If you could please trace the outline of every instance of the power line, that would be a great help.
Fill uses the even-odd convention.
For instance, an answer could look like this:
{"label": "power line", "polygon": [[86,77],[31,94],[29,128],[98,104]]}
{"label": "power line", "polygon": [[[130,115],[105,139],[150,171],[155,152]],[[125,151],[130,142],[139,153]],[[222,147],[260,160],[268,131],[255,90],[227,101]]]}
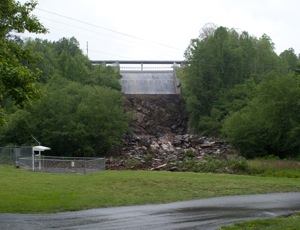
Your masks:
{"label": "power line", "polygon": [[79,20],[75,18],[70,17],[59,14],[45,10],[37,7],[36,9],[47,13],[61,17],[74,21],[87,25],[98,28],[104,30],[114,33],[124,36],[136,39],[142,41],[154,44],[165,47],[169,47],[168,48],[177,50],[181,51],[183,50],[172,46],[171,46],[157,42],[146,39],[132,35],[114,30],[100,26],[90,23]]}
{"label": "power line", "polygon": [[[100,33],[97,31],[91,30],[89,29],[76,26],[66,23],[61,22],[54,20],[42,17],[39,17],[46,20],[47,20],[64,25],[72,27],[75,27],[81,30],[87,31],[90,32],[97,34],[113,37],[113,38],[127,42],[132,43],[132,41],[128,40],[118,37],[110,35],[105,35],[107,34]],[[74,32],[71,32],[69,31],[56,28],[56,27],[51,26],[49,27],[55,30],[63,31],[72,34],[74,34]],[[100,41],[98,40],[102,41],[107,42],[108,40],[101,39],[89,36],[90,37],[95,40]],[[180,51],[176,50],[172,49],[174,50],[169,50],[169,52],[178,52]],[[79,36],[87,37],[87,35],[84,35],[76,33]],[[144,45],[144,44],[139,42],[140,45]],[[136,45],[136,42],[133,43]],[[150,46],[154,47],[153,45]],[[112,40],[108,41],[111,42],[111,41]],[[181,49],[180,52],[182,52]]]}

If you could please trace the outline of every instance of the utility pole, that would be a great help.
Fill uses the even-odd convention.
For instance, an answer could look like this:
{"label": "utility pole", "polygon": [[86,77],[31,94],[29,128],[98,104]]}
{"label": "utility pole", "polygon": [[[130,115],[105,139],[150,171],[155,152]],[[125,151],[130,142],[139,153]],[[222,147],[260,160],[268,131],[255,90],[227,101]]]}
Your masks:
{"label": "utility pole", "polygon": [[87,43],[87,47],[86,45],[87,53],[87,58],[88,56],[88,41]]}

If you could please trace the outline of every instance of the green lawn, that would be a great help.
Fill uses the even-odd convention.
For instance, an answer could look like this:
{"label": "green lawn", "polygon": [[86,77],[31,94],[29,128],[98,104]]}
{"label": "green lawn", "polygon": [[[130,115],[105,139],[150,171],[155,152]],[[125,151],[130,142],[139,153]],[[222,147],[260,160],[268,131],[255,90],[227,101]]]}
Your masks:
{"label": "green lawn", "polygon": [[145,171],[106,171],[94,174],[83,175],[63,174],[35,173],[20,170],[7,166],[0,166],[0,213],[50,213],[104,207],[145,204],[166,203],[171,202],[229,195],[256,194],[279,192],[300,192],[300,178],[282,178],[219,174],[189,173],[185,173]]}
{"label": "green lawn", "polygon": [[288,217],[282,217],[267,219],[259,220],[255,220],[244,222],[239,222],[231,226],[229,226],[221,227],[220,230],[299,230],[300,228],[300,213],[295,213],[295,214]]}

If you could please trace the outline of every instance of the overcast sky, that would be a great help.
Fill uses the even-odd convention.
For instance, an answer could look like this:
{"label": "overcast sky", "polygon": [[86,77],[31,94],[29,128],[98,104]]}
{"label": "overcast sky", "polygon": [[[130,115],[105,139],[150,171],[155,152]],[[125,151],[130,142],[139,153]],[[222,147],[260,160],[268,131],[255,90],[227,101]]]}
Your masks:
{"label": "overcast sky", "polygon": [[[88,57],[93,60],[184,60],[184,50],[188,47],[191,39],[198,37],[201,30],[206,23],[212,23],[241,31],[247,31],[250,35],[260,38],[264,33],[270,36],[275,45],[276,51],[279,54],[286,49],[293,47],[296,54],[300,53],[300,31],[299,27],[300,17],[300,0],[184,0],[152,0],[148,1],[138,0],[38,0],[38,5],[33,12],[50,32],[45,35],[39,35],[38,37],[52,41],[56,41],[63,37],[69,38],[73,36],[80,42],[80,47],[86,55],[88,42]],[[36,36],[27,33],[26,36]],[[21,0],[22,4],[27,1]]]}

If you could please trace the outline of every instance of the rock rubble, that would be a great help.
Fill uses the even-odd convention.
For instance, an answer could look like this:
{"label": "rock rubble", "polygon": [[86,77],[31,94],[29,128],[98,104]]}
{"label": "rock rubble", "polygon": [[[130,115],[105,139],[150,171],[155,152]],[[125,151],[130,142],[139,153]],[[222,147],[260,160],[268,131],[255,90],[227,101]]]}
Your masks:
{"label": "rock rubble", "polygon": [[182,162],[187,154],[192,154],[200,162],[205,156],[222,157],[232,156],[235,152],[233,148],[226,142],[220,139],[205,137],[200,137],[195,135],[187,134],[187,117],[184,111],[184,104],[179,96],[160,96],[148,97],[127,97],[125,110],[132,115],[133,119],[130,125],[132,129],[132,133],[124,136],[122,145],[112,151],[106,162],[106,168],[114,170],[127,169],[138,170],[136,169],[151,170],[159,170],[182,171],[186,170],[177,167],[175,162]]}
{"label": "rock rubble", "polygon": [[145,136],[129,135],[124,138],[124,144],[120,150],[119,148],[119,155],[116,157],[111,157],[107,159],[107,169],[134,169],[157,170],[184,171],[184,169],[181,169],[175,166],[177,162],[182,162],[187,154],[191,154],[200,162],[205,156],[209,156],[221,158],[225,157],[226,158],[235,156],[235,151],[229,144],[222,140],[214,138],[204,137],[200,137],[188,134],[178,135],[167,134],[161,137],[157,137],[149,135]]}

